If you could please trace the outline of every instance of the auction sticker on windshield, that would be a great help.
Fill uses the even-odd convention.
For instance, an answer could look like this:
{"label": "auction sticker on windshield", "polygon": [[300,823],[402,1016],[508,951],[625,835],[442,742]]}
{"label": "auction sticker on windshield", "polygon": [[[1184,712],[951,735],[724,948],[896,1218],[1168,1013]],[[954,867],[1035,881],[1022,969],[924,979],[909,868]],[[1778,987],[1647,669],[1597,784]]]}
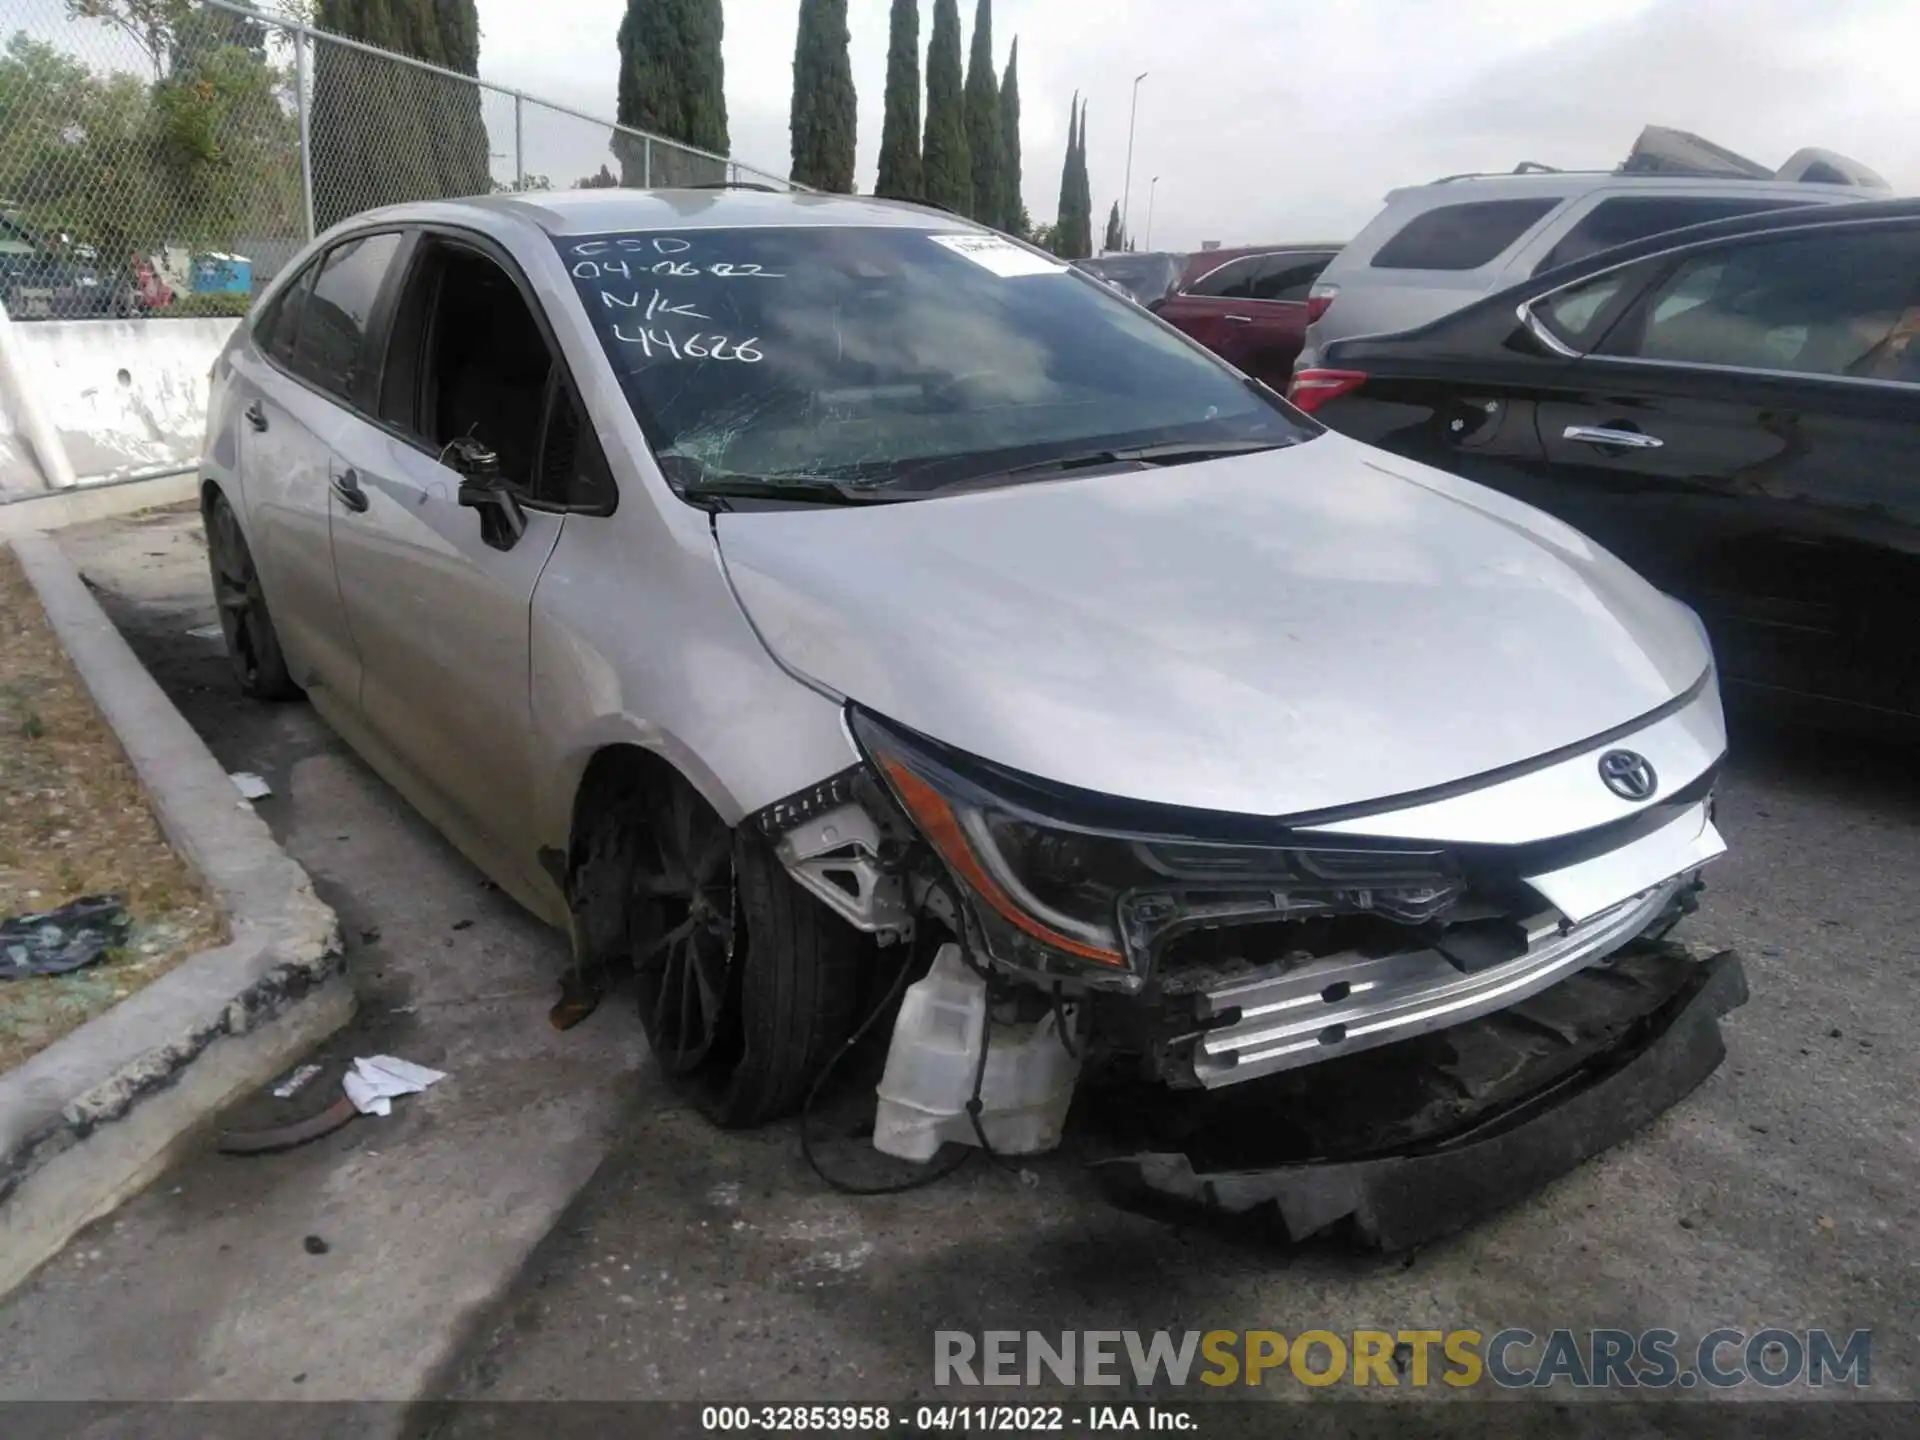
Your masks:
{"label": "auction sticker on windshield", "polygon": [[988,234],[929,235],[930,240],[1004,278],[1063,273],[1064,264],[1035,253],[1000,236]]}

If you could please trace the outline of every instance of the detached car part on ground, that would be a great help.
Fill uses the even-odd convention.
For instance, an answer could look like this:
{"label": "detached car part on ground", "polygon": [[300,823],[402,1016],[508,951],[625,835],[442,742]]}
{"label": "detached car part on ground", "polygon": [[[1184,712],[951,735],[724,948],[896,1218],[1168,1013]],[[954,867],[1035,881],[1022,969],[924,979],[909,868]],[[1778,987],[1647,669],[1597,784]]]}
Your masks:
{"label": "detached car part on ground", "polygon": [[[1109,288],[1032,249],[917,207],[864,200],[709,191],[581,194],[405,206],[355,217],[286,270],[216,365],[203,491],[217,596],[242,687],[265,698],[307,694],[334,727],[501,886],[570,934],[582,967],[631,964],[653,1053],[723,1126],[792,1112],[856,1026],[911,980],[881,1090],[880,1144],[913,1156],[970,1133],[1008,1149],[1051,1144],[1083,1064],[1185,1091],[1193,1105],[1510,1010],[1670,927],[1721,846],[1710,803],[1725,738],[1709,648],[1696,618],[1569,528],[1493,493],[1330,434]],[[1656,1002],[1698,982],[1688,961]]]}

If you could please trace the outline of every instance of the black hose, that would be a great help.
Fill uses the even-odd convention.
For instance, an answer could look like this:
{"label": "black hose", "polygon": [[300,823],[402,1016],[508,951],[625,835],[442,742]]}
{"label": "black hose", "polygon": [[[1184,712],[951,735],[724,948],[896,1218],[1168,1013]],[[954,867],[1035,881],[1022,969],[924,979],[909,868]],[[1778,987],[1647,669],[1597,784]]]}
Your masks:
{"label": "black hose", "polygon": [[[816,1101],[826,1082],[844,1059],[859,1043],[901,995],[913,966],[910,961],[903,963],[888,993],[822,1069],[810,1088],[800,1113],[800,1139],[803,1156],[814,1173],[833,1190],[853,1196],[873,1196],[902,1193],[933,1184],[958,1172],[972,1157],[972,1151],[964,1147],[944,1166],[914,1175],[904,1180],[873,1186],[864,1186],[837,1178],[826,1171],[813,1151],[809,1124]],[[983,1035],[982,1061],[975,1080],[975,1102],[977,1106],[985,1060],[985,1044]],[[978,1133],[979,1123],[976,1115],[975,1124]]]}
{"label": "black hose", "polygon": [[1062,987],[1057,982],[1052,989],[1052,1004],[1057,1036],[1070,1059],[1078,1061],[1081,1057],[1079,1051],[1070,1035],[1064,1011]]}
{"label": "black hose", "polygon": [[1013,1168],[994,1150],[987,1138],[981,1118],[983,1107],[981,1096],[990,1043],[992,1020],[989,993],[983,1017],[983,1029],[980,1054],[974,1081],[973,1094],[966,1107],[979,1147],[993,1164],[1003,1169]]}

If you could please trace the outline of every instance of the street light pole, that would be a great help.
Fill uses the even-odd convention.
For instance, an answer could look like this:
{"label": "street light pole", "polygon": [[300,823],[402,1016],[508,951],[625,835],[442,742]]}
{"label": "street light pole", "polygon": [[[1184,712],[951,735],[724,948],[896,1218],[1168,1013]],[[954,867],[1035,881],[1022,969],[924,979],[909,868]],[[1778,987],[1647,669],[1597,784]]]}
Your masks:
{"label": "street light pole", "polygon": [[1149,206],[1143,243],[1143,249],[1151,251],[1151,229],[1154,211],[1154,203],[1157,192],[1157,184],[1160,177],[1156,175],[1151,178],[1149,196]]}
{"label": "street light pole", "polygon": [[1128,145],[1125,180],[1123,186],[1122,221],[1122,242],[1124,247],[1130,213],[1130,192],[1131,170],[1134,146],[1135,121],[1137,117],[1138,87],[1150,72],[1142,72],[1134,78],[1130,111]]}

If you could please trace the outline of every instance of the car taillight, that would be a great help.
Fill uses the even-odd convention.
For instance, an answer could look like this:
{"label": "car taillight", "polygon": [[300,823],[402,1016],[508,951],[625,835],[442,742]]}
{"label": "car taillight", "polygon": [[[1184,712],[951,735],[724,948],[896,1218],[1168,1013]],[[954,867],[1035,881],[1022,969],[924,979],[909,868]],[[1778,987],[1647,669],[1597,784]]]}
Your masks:
{"label": "car taillight", "polygon": [[1338,286],[1315,287],[1310,292],[1307,304],[1307,320],[1309,324],[1317,322],[1327,311],[1338,294]]}
{"label": "car taillight", "polygon": [[1368,378],[1366,372],[1315,368],[1297,371],[1292,377],[1286,397],[1300,410],[1312,413],[1331,400],[1358,389]]}

